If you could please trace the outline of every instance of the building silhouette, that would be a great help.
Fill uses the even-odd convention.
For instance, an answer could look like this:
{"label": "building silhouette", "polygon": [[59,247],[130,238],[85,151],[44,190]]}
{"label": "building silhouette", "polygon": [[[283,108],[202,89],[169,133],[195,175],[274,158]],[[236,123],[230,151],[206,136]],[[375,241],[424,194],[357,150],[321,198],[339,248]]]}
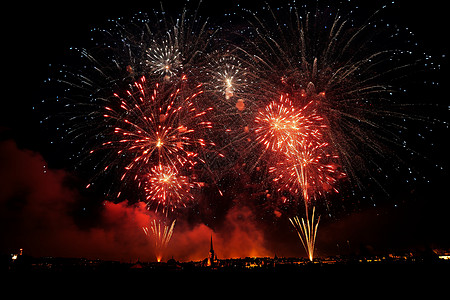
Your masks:
{"label": "building silhouette", "polygon": [[215,253],[213,248],[213,244],[212,235],[211,236],[210,249],[208,257],[207,256],[206,266],[208,266],[212,267],[216,266],[217,262],[217,257]]}

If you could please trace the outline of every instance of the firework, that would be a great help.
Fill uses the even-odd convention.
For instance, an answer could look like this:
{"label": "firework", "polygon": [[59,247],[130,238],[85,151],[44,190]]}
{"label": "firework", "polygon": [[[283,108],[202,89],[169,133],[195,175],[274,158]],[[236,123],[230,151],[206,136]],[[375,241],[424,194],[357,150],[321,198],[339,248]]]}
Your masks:
{"label": "firework", "polygon": [[296,107],[288,97],[282,95],[278,101],[273,101],[263,110],[259,112],[255,119],[257,126],[255,130],[256,142],[262,145],[264,149],[272,154],[269,158],[271,165],[268,172],[274,175],[273,181],[279,183],[279,190],[288,190],[294,195],[301,191],[304,202],[309,202],[312,195],[323,196],[324,192],[330,190],[337,191],[335,186],[339,178],[346,175],[338,170],[338,156],[332,154],[323,132],[328,128],[323,123],[324,119],[315,112],[313,100],[302,107]]}
{"label": "firework", "polygon": [[244,96],[249,85],[249,75],[235,54],[229,50],[224,51],[215,51],[210,56],[209,62],[205,67],[205,73],[207,78],[206,83],[207,86],[212,93],[218,94],[217,99],[223,106],[226,110],[228,102],[229,106],[233,107],[236,99],[239,99]]}
{"label": "firework", "polygon": [[187,177],[192,175],[197,164],[206,162],[199,155],[199,151],[215,144],[204,137],[213,124],[205,118],[212,108],[200,110],[197,101],[203,92],[200,84],[192,91],[182,85],[178,87],[158,83],[154,84],[148,83],[145,77],[141,79],[133,84],[133,89],[126,91],[124,96],[115,93],[115,101],[111,100],[110,105],[105,107],[104,117],[112,132],[104,137],[108,140],[98,149],[111,151],[116,158],[110,157],[104,170],[115,167],[122,173],[119,178],[123,181],[136,181],[141,185],[144,181],[147,201],[158,201],[158,206],[163,204],[167,207],[177,207],[179,202],[192,197],[187,195],[193,186]]}
{"label": "firework", "polygon": [[346,177],[344,172],[340,171],[340,167],[336,162],[339,158],[326,152],[327,143],[323,143],[312,147],[308,147],[309,145],[295,156],[288,156],[283,160],[278,162],[273,166],[269,167],[269,172],[273,177],[273,181],[277,183],[279,192],[285,190],[289,191],[292,195],[296,195],[301,192],[304,198],[308,203],[312,198],[324,198],[327,193],[333,192],[338,193],[337,185],[339,181]]}
{"label": "firework", "polygon": [[[397,81],[416,65],[417,61],[409,50],[402,50],[398,48],[386,49],[386,45],[395,45],[395,40],[399,34],[399,28],[388,25],[377,19],[378,11],[372,15],[359,27],[355,26],[351,16],[318,9],[310,12],[305,6],[300,8],[293,4],[288,4],[289,9],[272,10],[267,4],[264,10],[256,13],[247,11],[246,20],[249,24],[247,44],[241,48],[240,61],[249,74],[257,74],[256,90],[262,107],[266,106],[280,91],[295,99],[295,105],[299,108],[313,101],[316,114],[322,118],[321,123],[327,128],[322,131],[322,141],[327,143],[338,163],[350,180],[362,187],[361,177],[368,174],[367,170],[380,168],[379,159],[393,158],[393,165],[397,165],[400,160],[390,148],[407,149],[401,133],[405,119],[423,119],[411,110],[409,105],[402,105],[398,102],[404,89],[393,87],[392,83]],[[267,146],[274,147],[291,137],[274,135],[272,140]],[[291,110],[291,114],[294,119],[296,112]],[[281,125],[287,127],[292,125],[286,123]]]}
{"label": "firework", "polygon": [[306,222],[302,218],[301,223],[297,216],[290,220],[297,232],[310,260],[313,260],[316,235],[320,217],[314,221],[315,207],[313,207],[312,220],[308,219],[308,208],[312,195],[323,196],[323,192],[332,189],[337,192],[335,185],[337,181],[336,176],[336,165],[330,163],[329,160],[339,158],[328,153],[328,143],[324,142],[324,136],[322,132],[327,126],[323,125],[323,118],[316,114],[314,109],[310,109],[313,104],[313,100],[303,107],[298,108],[286,97],[281,96],[278,102],[272,101],[264,110],[260,111],[255,120],[258,126],[255,131],[257,142],[262,145],[265,150],[271,153],[270,161],[276,165],[269,168],[269,173],[277,174],[274,182],[281,183],[279,190],[285,189],[290,191],[294,196],[300,193],[303,197],[306,213]]}
{"label": "firework", "polygon": [[[247,45],[241,52],[241,63],[246,66],[247,72],[258,74],[258,88],[262,94],[260,107],[265,107],[254,120],[257,124],[255,141],[263,146],[264,151],[272,154],[269,159],[269,172],[275,177],[274,181],[280,185],[279,190],[288,190],[293,194],[302,194],[305,204],[306,218],[301,221],[297,217],[290,220],[297,230],[308,255],[312,259],[318,223],[314,219],[315,206],[313,209],[313,218],[309,220],[308,209],[311,199],[324,198],[326,191],[337,192],[340,179],[347,178],[362,186],[360,176],[369,174],[374,167],[379,174],[381,169],[378,159],[399,156],[389,151],[389,146],[405,146],[400,133],[405,119],[422,119],[404,108],[410,107],[398,104],[399,89],[390,85],[403,76],[405,71],[411,69],[416,63],[410,52],[395,48],[389,49],[383,48],[392,42],[399,32],[376,18],[378,11],[359,27],[355,27],[350,17],[319,10],[313,11],[289,3],[289,9],[272,10],[267,4],[262,12],[250,13]],[[290,96],[291,101],[270,102],[273,95],[281,92]],[[313,123],[309,123],[312,116],[316,116]],[[378,181],[371,174],[369,180]],[[302,109],[309,104],[313,109]],[[394,166],[400,160],[394,159]],[[386,30],[373,29],[382,27]]]}
{"label": "firework", "polygon": [[315,207],[313,207],[311,220],[309,220],[307,213],[306,217],[306,221],[302,217],[301,222],[297,215],[293,218],[288,218],[296,230],[303,246],[304,247],[310,261],[313,261],[314,256],[315,244],[319,222],[320,220],[320,215],[315,221],[314,219],[315,211]]}
{"label": "firework", "polygon": [[176,220],[174,220],[168,225],[163,221],[158,220],[154,219],[150,226],[150,230],[148,227],[142,227],[145,234],[149,237],[153,238],[155,247],[155,252],[157,263],[161,261],[165,250],[172,236]]}
{"label": "firework", "polygon": [[[377,12],[358,28],[352,20],[353,12],[346,14],[300,8],[293,2],[285,9],[273,10],[266,4],[261,12],[244,11],[246,19],[228,36],[218,36],[220,26],[214,27],[198,18],[198,10],[191,14],[186,8],[175,18],[166,17],[164,9],[150,17],[145,14],[136,15],[129,23],[114,21],[108,30],[95,29],[93,49],[74,49],[83,61],[77,68],[66,67],[57,81],[64,84],[64,108],[68,138],[75,137],[69,142],[83,144],[77,154],[90,167],[88,171],[102,176],[106,174],[108,182],[121,182],[117,191],[104,193],[122,201],[132,194],[146,200],[149,207],[167,214],[194,201],[193,189],[203,186],[198,177],[202,170],[207,170],[208,175],[223,174],[237,166],[244,171],[269,170],[259,180],[281,194],[288,191],[298,207],[303,200],[307,216],[290,218],[311,261],[320,217],[315,220],[315,204],[331,193],[338,193],[341,181],[351,180],[361,187],[364,175],[378,183],[373,174],[381,174],[383,164],[379,160],[398,156],[389,149],[393,145],[408,150],[400,132],[405,128],[405,119],[423,119],[416,114],[411,114],[396,96],[403,90],[392,86],[416,62],[410,52],[394,47],[385,50],[399,33],[398,28],[376,19]],[[151,231],[157,241],[157,248],[164,248],[172,234],[175,221],[170,225],[154,220],[150,229],[144,229],[147,235]],[[224,151],[227,162],[217,159]],[[308,212],[314,200],[311,220]],[[95,175],[88,187],[96,180]]]}
{"label": "firework", "polygon": [[[156,22],[164,25],[164,27],[158,27],[151,29],[149,18],[138,43],[138,48],[144,51],[143,59],[145,68],[149,69],[150,73],[164,79],[166,81],[178,81],[186,74],[191,76],[200,77],[203,68],[203,64],[207,61],[207,47],[211,46],[212,41],[218,30],[210,26],[207,21],[203,22],[198,18],[198,12],[196,11],[191,14],[189,9],[184,8],[182,12],[175,22],[170,19],[165,19],[163,10],[160,14],[156,13],[157,18],[165,22]],[[133,35],[131,39],[136,39]]]}
{"label": "firework", "polygon": [[191,182],[195,176],[186,176],[180,175],[178,170],[169,166],[158,165],[151,168],[150,172],[146,175],[145,186],[146,199],[150,206],[155,206],[157,211],[160,206],[163,208],[163,212],[168,209],[172,211],[180,206],[186,207],[187,203],[190,201],[195,200],[190,190],[201,184],[196,182]]}
{"label": "firework", "polygon": [[179,73],[182,67],[181,56],[181,52],[173,41],[171,35],[165,40],[163,40],[159,43],[155,41],[154,44],[149,47],[146,52],[146,59],[145,61],[151,72],[156,75],[161,76],[168,82],[171,78]]}
{"label": "firework", "polygon": [[[70,150],[76,149],[69,159],[79,162],[75,167],[90,174],[90,182],[86,187],[93,187],[96,182],[113,182],[104,195],[112,198],[129,197],[135,200],[142,199],[143,189],[149,185],[149,173],[160,165],[186,177],[191,177],[198,164],[205,162],[204,152],[211,144],[209,134],[212,124],[209,119],[211,107],[206,100],[200,74],[206,53],[205,49],[210,45],[217,30],[199,19],[197,12],[184,7],[177,19],[168,18],[164,10],[156,10],[149,14],[140,13],[128,20],[124,19],[112,20],[107,29],[93,28],[90,49],[71,47],[80,62],[74,65],[65,65],[58,72],[58,77],[55,81],[64,92],[57,97],[57,104],[62,103],[62,121],[57,128],[66,132],[61,138],[70,140]],[[147,201],[155,199],[152,195],[143,195]],[[183,201],[179,199],[171,203]]]}
{"label": "firework", "polygon": [[[288,96],[281,95],[279,101],[273,101],[260,112],[256,116],[255,121],[257,128],[255,129],[256,137],[256,142],[263,144],[265,148],[272,151],[289,152],[296,152],[297,148],[302,146],[309,140],[314,139],[318,140],[322,137],[318,129],[323,125],[317,125],[317,122],[323,119],[313,112],[309,113],[306,111],[312,102],[301,108],[297,108],[293,105]],[[292,153],[289,155],[295,155]]]}

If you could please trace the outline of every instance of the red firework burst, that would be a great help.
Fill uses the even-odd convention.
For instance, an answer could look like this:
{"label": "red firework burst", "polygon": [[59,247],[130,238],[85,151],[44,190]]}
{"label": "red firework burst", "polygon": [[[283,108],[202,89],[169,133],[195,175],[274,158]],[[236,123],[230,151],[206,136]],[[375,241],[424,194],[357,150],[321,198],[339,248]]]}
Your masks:
{"label": "red firework burst", "polygon": [[269,168],[269,173],[273,174],[274,178],[273,181],[279,184],[278,191],[287,190],[294,195],[302,192],[305,201],[310,201],[311,197],[323,196],[327,193],[332,192],[338,192],[336,185],[339,179],[346,176],[341,170],[337,162],[338,156],[327,153],[329,151],[327,142],[313,146],[310,144],[305,146],[296,156],[285,155],[284,159],[276,163],[276,165]]}
{"label": "red firework burst", "polygon": [[103,148],[111,149],[116,154],[116,158],[111,159],[105,170],[114,166],[121,172],[120,177],[122,181],[137,181],[139,187],[144,182],[148,201],[157,201],[158,205],[177,207],[183,200],[192,198],[184,195],[190,191],[189,177],[198,163],[205,163],[199,154],[205,147],[215,145],[206,138],[208,129],[212,128],[212,123],[205,118],[211,108],[200,109],[198,98],[203,94],[202,85],[197,85],[194,89],[189,88],[185,76],[179,86],[170,85],[163,83],[148,83],[145,77],[141,77],[138,81],[134,82],[131,89],[126,91],[124,97],[115,92],[114,97],[119,101],[111,101],[110,105],[106,106],[104,117],[108,125],[113,128],[113,134],[109,135],[110,139],[102,144]]}
{"label": "red firework burst", "polygon": [[256,135],[256,142],[264,145],[267,150],[278,152],[296,152],[296,149],[312,138],[317,139],[321,139],[321,134],[319,130],[322,126],[319,121],[324,120],[313,111],[309,111],[312,102],[299,109],[294,106],[287,95],[285,96],[281,95],[279,101],[273,101],[262,110],[258,114],[255,119],[257,126],[255,130]]}
{"label": "red firework burst", "polygon": [[156,211],[161,205],[163,212],[172,211],[180,206],[185,207],[190,200],[191,202],[194,198],[191,193],[191,189],[200,184],[194,181],[196,176],[184,176],[179,174],[178,170],[170,166],[158,165],[153,167],[152,167],[145,179],[145,187],[144,187],[149,205],[152,204],[156,207]]}
{"label": "red firework burst", "polygon": [[315,112],[313,100],[299,109],[291,102],[288,96],[282,95],[278,101],[273,101],[259,112],[255,120],[258,126],[255,130],[257,142],[263,145],[266,151],[273,153],[270,159],[272,165],[268,172],[274,175],[274,181],[280,184],[279,191],[287,190],[294,194],[301,191],[306,205],[309,203],[311,196],[322,195],[330,191],[338,192],[335,186],[339,178],[346,175],[338,170],[338,156],[332,154],[329,145],[325,140],[324,132],[327,127],[323,118]]}

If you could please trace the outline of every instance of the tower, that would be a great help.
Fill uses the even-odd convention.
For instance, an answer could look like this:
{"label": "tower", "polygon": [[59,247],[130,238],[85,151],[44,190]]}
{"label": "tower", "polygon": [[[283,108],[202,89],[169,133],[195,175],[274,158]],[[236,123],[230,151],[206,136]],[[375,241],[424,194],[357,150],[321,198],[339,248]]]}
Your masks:
{"label": "tower", "polygon": [[211,236],[211,241],[209,254],[207,264],[209,266],[214,266],[215,264],[215,256],[213,246],[212,234]]}

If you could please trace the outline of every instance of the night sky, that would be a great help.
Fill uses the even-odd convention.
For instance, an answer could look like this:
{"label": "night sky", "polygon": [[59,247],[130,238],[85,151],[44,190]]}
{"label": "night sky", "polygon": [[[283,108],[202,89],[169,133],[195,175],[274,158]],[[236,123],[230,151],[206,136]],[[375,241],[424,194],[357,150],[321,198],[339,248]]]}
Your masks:
{"label": "night sky", "polygon": [[[102,6],[85,1],[65,3],[40,2],[8,5],[7,18],[3,18],[4,73],[7,81],[3,86],[3,98],[0,110],[0,254],[16,252],[18,248],[25,248],[25,253],[35,256],[55,256],[129,260],[154,260],[150,244],[140,228],[148,223],[148,214],[143,203],[107,202],[100,191],[86,191],[84,187],[89,179],[73,171],[73,167],[64,155],[64,148],[50,132],[55,132],[39,124],[48,112],[39,104],[52,93],[43,82],[53,75],[50,66],[67,63],[68,48],[82,44],[90,38],[89,32],[92,27],[102,27],[108,19],[131,16],[136,12],[159,6],[159,1],[140,1],[109,3]],[[419,175],[409,173],[407,168],[395,174],[389,182],[383,183],[387,194],[376,191],[369,185],[365,191],[353,197],[351,191],[342,191],[347,200],[344,204],[334,206],[331,216],[324,214],[319,227],[316,252],[318,256],[368,252],[379,253],[400,250],[426,251],[431,248],[450,248],[449,221],[450,198],[448,194],[449,170],[449,132],[444,124],[432,125],[432,132],[419,125],[412,125],[410,139],[423,158],[408,162]],[[225,195],[220,198],[213,189],[207,188],[193,212],[178,219],[166,256],[181,260],[202,259],[208,255],[210,235],[215,239],[215,250],[219,258],[254,256],[305,256],[297,235],[286,217],[263,209],[257,194],[259,182],[249,176],[233,176],[232,172],[220,182],[225,186]],[[424,87],[411,86],[413,102],[438,104],[439,109],[430,109],[434,117],[449,121],[449,101],[445,89],[448,85],[447,9],[442,1],[413,2],[397,1],[396,9],[386,17],[401,26],[410,28],[426,53],[441,65],[441,71],[417,75],[425,82]],[[239,3],[255,10],[260,6],[256,1],[230,1],[226,4],[205,0],[200,11],[202,15],[218,18]],[[167,11],[176,10],[183,1],[162,1]],[[426,132],[426,139],[417,138],[417,133]],[[215,201],[204,201],[203,197],[213,197]],[[411,182],[414,175],[423,179]],[[240,174],[239,166],[235,166],[235,174]],[[377,195],[373,201],[366,195]],[[355,5],[362,5],[363,1],[354,1]]]}

